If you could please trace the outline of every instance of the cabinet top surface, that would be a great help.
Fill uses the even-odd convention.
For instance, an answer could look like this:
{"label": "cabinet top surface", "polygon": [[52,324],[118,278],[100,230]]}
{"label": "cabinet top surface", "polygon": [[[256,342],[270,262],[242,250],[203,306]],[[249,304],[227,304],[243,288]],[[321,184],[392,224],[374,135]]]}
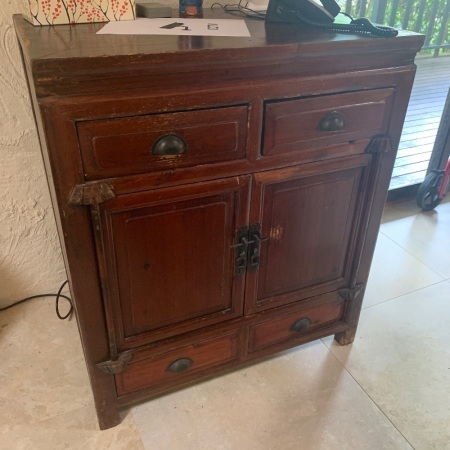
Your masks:
{"label": "cabinet top surface", "polygon": [[[307,29],[286,24],[265,23],[259,20],[246,20],[251,37],[158,36],[154,35],[99,35],[95,34],[106,24],[102,23],[35,27],[16,14],[14,19],[16,30],[24,48],[25,56],[32,60],[46,60],[76,58],[89,58],[140,55],[155,55],[163,53],[194,52],[210,50],[220,51],[266,49],[273,47],[286,47],[286,52],[299,52],[313,48],[317,50],[326,45],[337,49],[347,47],[394,49],[399,46],[418,49],[422,43],[422,37],[416,33],[401,31],[398,37],[393,39],[383,39],[347,34],[336,34],[313,29]],[[220,11],[206,11],[205,18],[236,19],[236,17]]]}
{"label": "cabinet top surface", "polygon": [[[99,86],[99,80],[109,79],[108,90],[125,88],[125,82],[130,86],[130,73],[141,87],[144,77],[155,86],[165,77],[165,84],[169,83],[168,79],[178,73],[177,84],[181,74],[191,74],[190,85],[198,80],[215,80],[224,82],[231,79],[245,81],[262,77],[312,75],[404,66],[412,63],[423,42],[423,36],[409,32],[400,32],[398,38],[384,39],[346,34],[338,34],[284,24],[277,24],[254,20],[246,20],[251,37],[219,37],[132,35],[99,35],[95,34],[106,24],[102,23],[36,27],[30,24],[19,15],[15,15],[14,20],[16,32],[38,97],[88,92],[106,89],[106,84]],[[205,11],[205,18],[237,18],[220,11]]]}

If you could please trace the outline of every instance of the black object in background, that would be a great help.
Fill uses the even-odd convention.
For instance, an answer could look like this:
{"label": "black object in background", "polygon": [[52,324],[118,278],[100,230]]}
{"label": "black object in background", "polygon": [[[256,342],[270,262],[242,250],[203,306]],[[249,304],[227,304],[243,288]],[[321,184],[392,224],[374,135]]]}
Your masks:
{"label": "black object in background", "polygon": [[266,14],[266,22],[279,22],[300,25],[307,25],[338,33],[354,33],[372,36],[389,38],[394,37],[398,34],[398,31],[390,27],[374,25],[369,19],[365,18],[354,19],[350,17],[351,21],[349,24],[335,23],[334,18],[340,13],[340,6],[333,0],[321,0],[322,6],[311,0],[270,0]]}

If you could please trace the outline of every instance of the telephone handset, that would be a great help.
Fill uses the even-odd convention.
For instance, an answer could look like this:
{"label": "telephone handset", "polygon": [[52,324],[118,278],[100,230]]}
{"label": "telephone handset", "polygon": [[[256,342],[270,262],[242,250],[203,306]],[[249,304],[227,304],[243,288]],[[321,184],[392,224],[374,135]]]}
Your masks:
{"label": "telephone handset", "polygon": [[339,14],[340,8],[335,0],[320,0],[322,6],[317,3],[313,0],[269,0],[268,8],[266,13],[265,20],[269,22],[281,22],[295,24],[305,24],[317,27],[334,32],[355,33],[380,37],[395,37],[399,32],[393,28],[375,25],[366,18],[352,19],[350,23],[346,24],[334,22],[335,17]]}

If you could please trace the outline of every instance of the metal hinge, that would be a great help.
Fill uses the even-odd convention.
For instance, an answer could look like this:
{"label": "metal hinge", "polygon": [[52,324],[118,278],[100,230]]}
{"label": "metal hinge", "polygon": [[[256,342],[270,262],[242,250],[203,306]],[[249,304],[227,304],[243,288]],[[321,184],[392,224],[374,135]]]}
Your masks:
{"label": "metal hinge", "polygon": [[375,136],[370,142],[367,147],[365,151],[367,153],[377,154],[386,153],[390,152],[392,149],[392,145],[390,137],[383,135],[378,135],[380,136]]}
{"label": "metal hinge", "polygon": [[235,271],[236,275],[240,276],[244,275],[246,271],[253,271],[257,269],[260,261],[261,242],[262,242],[268,239],[261,239],[261,224],[257,223],[252,225],[239,228],[236,239],[237,243],[232,246],[236,249],[236,269]]}
{"label": "metal hinge", "polygon": [[127,366],[132,357],[133,356],[131,352],[125,352],[120,354],[116,360],[110,360],[99,363],[96,364],[96,367],[106,374],[117,374],[123,371]]}
{"label": "metal hinge", "polygon": [[76,185],[73,189],[69,197],[69,203],[73,205],[93,205],[97,204],[102,203],[116,196],[113,190],[112,186],[106,183],[99,183],[90,185],[88,184]]}
{"label": "metal hinge", "polygon": [[362,293],[364,286],[363,284],[357,284],[353,289],[345,288],[338,290],[339,295],[346,301],[349,302],[353,302]]}

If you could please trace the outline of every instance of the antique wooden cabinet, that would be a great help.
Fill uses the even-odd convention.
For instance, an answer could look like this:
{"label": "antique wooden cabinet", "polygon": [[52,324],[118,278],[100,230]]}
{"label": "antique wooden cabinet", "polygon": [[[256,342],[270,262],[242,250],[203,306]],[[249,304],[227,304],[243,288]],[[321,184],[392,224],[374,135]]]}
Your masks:
{"label": "antique wooden cabinet", "polygon": [[26,70],[79,327],[101,428],[117,425],[120,408],[269,355],[287,348],[331,334],[343,345],[353,341],[389,181],[415,71],[414,60],[423,38],[407,31],[392,39],[339,35],[249,20],[250,39],[176,36],[119,36],[95,35],[103,24],[35,28],[16,16],[15,24]]}

